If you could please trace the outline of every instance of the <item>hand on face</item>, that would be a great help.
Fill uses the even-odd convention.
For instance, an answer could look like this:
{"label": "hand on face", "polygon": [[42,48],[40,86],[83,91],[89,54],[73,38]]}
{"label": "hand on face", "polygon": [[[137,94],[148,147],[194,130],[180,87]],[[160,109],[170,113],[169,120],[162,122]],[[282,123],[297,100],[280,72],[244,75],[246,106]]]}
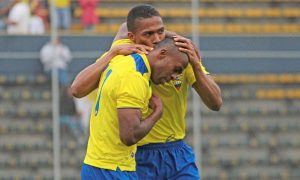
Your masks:
{"label": "hand on face", "polygon": [[201,59],[199,55],[199,53],[196,46],[195,46],[191,40],[181,36],[174,36],[175,43],[179,48],[179,50],[187,54],[189,59],[189,61],[191,64],[198,63],[202,60]]}
{"label": "hand on face", "polygon": [[149,54],[147,53],[153,49],[154,48],[145,45],[137,44],[122,44],[114,46],[113,46],[111,50],[112,51],[117,55],[128,55],[134,53],[145,54]]}

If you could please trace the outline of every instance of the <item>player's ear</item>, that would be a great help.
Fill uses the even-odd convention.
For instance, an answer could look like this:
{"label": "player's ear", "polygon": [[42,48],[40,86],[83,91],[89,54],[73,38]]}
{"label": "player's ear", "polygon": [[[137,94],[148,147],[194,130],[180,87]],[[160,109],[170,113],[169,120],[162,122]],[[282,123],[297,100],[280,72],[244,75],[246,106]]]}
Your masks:
{"label": "player's ear", "polygon": [[131,41],[135,42],[135,36],[132,32],[128,32],[128,37]]}
{"label": "player's ear", "polygon": [[159,55],[158,53],[159,59],[164,59],[165,58],[167,53],[167,49],[163,48],[159,50]]}

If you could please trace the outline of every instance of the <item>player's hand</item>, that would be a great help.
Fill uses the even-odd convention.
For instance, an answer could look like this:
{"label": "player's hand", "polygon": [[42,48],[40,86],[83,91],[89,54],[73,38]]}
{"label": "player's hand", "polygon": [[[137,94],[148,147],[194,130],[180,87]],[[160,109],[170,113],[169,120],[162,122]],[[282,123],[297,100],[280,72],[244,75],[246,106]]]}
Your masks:
{"label": "player's hand", "polygon": [[154,48],[145,45],[135,44],[121,44],[119,45],[113,46],[111,50],[112,51],[116,54],[114,55],[127,55],[135,53],[144,54],[149,54],[147,53],[153,49]]}
{"label": "player's hand", "polygon": [[173,36],[175,43],[179,48],[180,51],[185,53],[187,54],[189,58],[189,62],[192,64],[196,63],[200,63],[198,62],[201,61],[201,57],[200,56],[197,48],[193,42],[189,39],[181,36]]}
{"label": "player's hand", "polygon": [[155,95],[156,94],[152,94],[152,96],[149,101],[149,106],[153,111],[154,113],[155,111],[160,114],[161,117],[163,110],[163,105],[162,101],[160,97]]}

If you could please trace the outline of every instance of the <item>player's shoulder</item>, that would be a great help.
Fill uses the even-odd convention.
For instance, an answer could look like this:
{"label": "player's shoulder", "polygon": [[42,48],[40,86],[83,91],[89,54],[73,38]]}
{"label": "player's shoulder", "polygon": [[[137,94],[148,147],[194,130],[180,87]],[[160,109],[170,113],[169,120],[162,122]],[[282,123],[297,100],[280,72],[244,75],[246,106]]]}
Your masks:
{"label": "player's shoulder", "polygon": [[125,56],[123,55],[119,55],[115,57],[114,58],[111,62],[109,66],[110,66],[110,68],[117,70],[118,73],[120,74],[134,72],[135,70],[135,65],[133,59],[130,55]]}

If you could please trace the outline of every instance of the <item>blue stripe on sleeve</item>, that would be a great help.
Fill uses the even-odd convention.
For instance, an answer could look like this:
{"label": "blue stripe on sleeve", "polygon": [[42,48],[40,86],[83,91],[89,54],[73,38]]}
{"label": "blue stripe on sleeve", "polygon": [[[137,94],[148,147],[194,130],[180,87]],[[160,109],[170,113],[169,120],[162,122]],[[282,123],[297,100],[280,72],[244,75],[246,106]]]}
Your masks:
{"label": "blue stripe on sleeve", "polygon": [[145,73],[149,72],[148,71],[147,67],[142,58],[139,54],[132,54],[131,56],[134,58],[136,66],[136,71],[140,72],[142,75]]}

